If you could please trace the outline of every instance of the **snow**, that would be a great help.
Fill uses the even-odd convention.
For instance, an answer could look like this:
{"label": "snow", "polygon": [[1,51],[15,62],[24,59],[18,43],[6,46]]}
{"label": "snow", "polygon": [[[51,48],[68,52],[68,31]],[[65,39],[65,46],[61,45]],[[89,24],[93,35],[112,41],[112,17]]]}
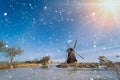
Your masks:
{"label": "snow", "polygon": [[92,47],[96,48],[98,46],[95,45]]}
{"label": "snow", "polygon": [[30,2],[29,4],[30,8],[32,5]]}
{"label": "snow", "polygon": [[97,14],[93,12],[92,15],[93,16],[95,16]]}
{"label": "snow", "polygon": [[68,40],[68,43],[71,43],[72,41],[73,40]]}
{"label": "snow", "polygon": [[9,45],[6,45],[6,49],[8,46]]}
{"label": "snow", "polygon": [[7,16],[8,15],[7,12],[4,12],[4,16]]}
{"label": "snow", "polygon": [[47,10],[49,8],[46,6],[44,6],[44,10]]}

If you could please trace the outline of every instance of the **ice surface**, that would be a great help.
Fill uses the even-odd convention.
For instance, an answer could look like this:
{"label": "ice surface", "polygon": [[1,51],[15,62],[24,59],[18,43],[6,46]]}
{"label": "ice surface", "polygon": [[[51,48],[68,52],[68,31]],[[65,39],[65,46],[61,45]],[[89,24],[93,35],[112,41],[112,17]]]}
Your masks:
{"label": "ice surface", "polygon": [[20,69],[6,70],[0,71],[0,80],[118,80],[115,74],[111,70],[97,69],[83,69],[71,68],[67,68],[63,69],[57,68],[54,66],[50,67],[42,67],[26,68]]}

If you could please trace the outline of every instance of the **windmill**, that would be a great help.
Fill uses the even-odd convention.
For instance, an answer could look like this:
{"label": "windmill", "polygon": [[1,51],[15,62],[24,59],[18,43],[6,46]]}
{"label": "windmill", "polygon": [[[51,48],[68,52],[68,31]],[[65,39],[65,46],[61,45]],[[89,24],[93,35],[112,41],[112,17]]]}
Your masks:
{"label": "windmill", "polygon": [[67,53],[68,53],[67,56],[67,60],[65,61],[69,64],[78,62],[77,61],[77,60],[75,56],[75,54],[76,54],[83,59],[85,59],[74,49],[76,48],[77,40],[76,40],[73,47],[69,47],[71,46],[67,45],[68,46]]}

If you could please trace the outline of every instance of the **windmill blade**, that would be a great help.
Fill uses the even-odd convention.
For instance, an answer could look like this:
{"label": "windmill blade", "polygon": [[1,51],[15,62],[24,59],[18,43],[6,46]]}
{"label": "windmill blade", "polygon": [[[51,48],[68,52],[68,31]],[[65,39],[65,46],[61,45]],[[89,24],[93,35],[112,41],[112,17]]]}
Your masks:
{"label": "windmill blade", "polygon": [[79,53],[75,51],[75,53],[81,57],[83,59],[84,59]]}
{"label": "windmill blade", "polygon": [[76,39],[73,47],[73,49],[75,49],[77,42],[77,41]]}

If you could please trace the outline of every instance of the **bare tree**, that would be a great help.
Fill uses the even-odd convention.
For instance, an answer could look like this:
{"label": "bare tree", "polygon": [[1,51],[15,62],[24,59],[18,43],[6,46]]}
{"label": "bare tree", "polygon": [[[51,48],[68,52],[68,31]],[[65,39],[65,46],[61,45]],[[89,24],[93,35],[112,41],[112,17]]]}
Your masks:
{"label": "bare tree", "polygon": [[100,63],[111,63],[113,62],[109,60],[104,56],[99,56],[99,58],[98,58]]}
{"label": "bare tree", "polygon": [[98,58],[100,63],[107,63],[108,61],[105,56],[99,56],[99,58]]}
{"label": "bare tree", "polygon": [[113,67],[114,65],[114,63],[106,58],[105,56],[99,56],[99,58],[98,58],[100,63],[102,64],[106,64],[108,68],[109,67]]}
{"label": "bare tree", "polygon": [[7,54],[7,58],[8,56],[10,59],[10,65],[12,63],[14,58],[16,55],[20,55],[23,51],[20,47],[12,47],[14,48],[9,48],[6,50]]}

